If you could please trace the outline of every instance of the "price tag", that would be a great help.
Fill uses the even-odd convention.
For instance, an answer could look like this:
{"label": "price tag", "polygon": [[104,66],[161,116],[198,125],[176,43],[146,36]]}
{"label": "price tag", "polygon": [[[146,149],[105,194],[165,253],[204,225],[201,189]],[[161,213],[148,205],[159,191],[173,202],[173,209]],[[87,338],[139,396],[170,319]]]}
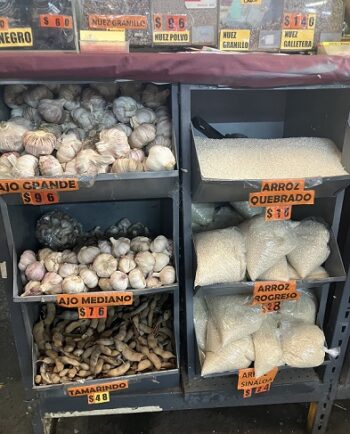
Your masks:
{"label": "price tag", "polygon": [[[107,383],[96,384],[76,387],[71,387],[66,389],[66,394],[71,397],[75,397],[88,396],[88,400],[89,404],[93,404],[97,403],[108,402],[109,398],[110,393],[129,389],[128,388],[128,380],[122,380],[120,381],[115,381]],[[95,397],[96,395],[100,395],[99,399],[89,397]],[[107,397],[101,396],[103,394],[107,394]],[[103,400],[107,398],[108,400]]]}
{"label": "price tag", "polygon": [[291,301],[300,299],[300,294],[296,288],[296,281],[283,282],[277,281],[263,281],[259,282],[254,282],[253,300],[252,305],[256,305],[260,304],[270,306],[266,308],[265,307],[265,311],[273,311],[275,304],[284,301]]}
{"label": "price tag", "polygon": [[285,13],[284,15],[283,24],[283,29],[314,29],[316,25],[316,14],[289,13]]}
{"label": "price tag", "polygon": [[249,51],[251,31],[246,29],[225,29],[220,31],[220,51]]}
{"label": "price tag", "polygon": [[89,394],[88,397],[88,404],[102,404],[110,401],[110,393],[108,392],[103,392],[101,393],[97,393]]}
{"label": "price tag", "polygon": [[265,220],[268,221],[273,221],[290,220],[291,218],[292,210],[292,206],[281,206],[277,207],[267,207],[265,211]]}
{"label": "price tag", "polygon": [[57,192],[45,190],[40,190],[42,191],[33,191],[22,193],[22,199],[24,204],[29,205],[45,205],[54,204],[59,202],[59,196]]}
{"label": "price tag", "polygon": [[121,292],[107,291],[109,292],[96,292],[76,294],[61,294],[56,296],[56,305],[67,308],[95,307],[119,306],[124,305],[133,305],[133,294],[131,291]]}
{"label": "price tag", "polygon": [[33,191],[44,190],[48,190],[56,192],[63,191],[75,191],[79,189],[78,179],[74,178],[33,178],[31,179],[15,179],[17,180],[0,179],[0,195],[7,194],[19,193],[23,193]]}
{"label": "price tag", "polygon": [[88,15],[89,28],[92,29],[119,30],[123,29],[132,30],[147,30],[148,26],[148,21],[147,16],[141,15]]}
{"label": "price tag", "polygon": [[0,17],[0,29],[3,30],[7,30],[9,27],[9,22],[8,18],[4,17]]}
{"label": "price tag", "polygon": [[248,398],[252,396],[253,390],[256,393],[261,393],[269,391],[278,371],[278,368],[275,368],[269,372],[262,376],[257,378],[255,376],[255,368],[248,368],[239,370],[238,382],[237,386],[237,390],[243,390],[243,397]]}
{"label": "price tag", "polygon": [[47,14],[45,15],[40,15],[39,18],[40,27],[47,28],[73,29],[73,19],[71,16],[57,15]]}
{"label": "price tag", "polygon": [[166,31],[183,31],[187,30],[187,15],[167,15],[166,18]]}
{"label": "price tag", "polygon": [[276,312],[280,310],[281,304],[280,302],[272,302],[274,303],[262,304],[262,309],[263,313],[268,314],[266,313]]}
{"label": "price tag", "polygon": [[94,319],[107,318],[107,308],[106,306],[96,307],[89,306],[87,307],[81,307],[78,309],[79,319]]}
{"label": "price tag", "polygon": [[186,44],[190,42],[190,35],[189,31],[161,31],[159,32],[153,32],[153,40],[154,44],[163,44],[167,45],[178,44]]}
{"label": "price tag", "polygon": [[316,23],[316,14],[289,13],[285,13],[284,16],[282,34],[280,49],[290,51],[297,51],[312,50],[314,43],[314,35]]}

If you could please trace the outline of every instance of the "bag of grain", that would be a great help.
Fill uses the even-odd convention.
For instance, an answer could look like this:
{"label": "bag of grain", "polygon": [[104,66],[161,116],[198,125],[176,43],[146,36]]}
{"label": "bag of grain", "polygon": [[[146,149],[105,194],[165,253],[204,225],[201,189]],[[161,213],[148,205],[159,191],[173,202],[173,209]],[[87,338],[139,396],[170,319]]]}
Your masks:
{"label": "bag of grain", "polygon": [[261,275],[259,276],[259,280],[284,281],[288,281],[289,279],[289,273],[287,261],[286,257],[283,257],[280,261],[266,271]]}
{"label": "bag of grain", "polygon": [[230,295],[228,296],[206,296],[206,300],[209,312],[209,322],[212,319],[218,331],[222,347],[229,343],[227,342],[238,340],[252,334],[259,329],[262,323],[264,316],[260,305],[251,305],[251,297],[242,295]]}
{"label": "bag of grain", "polygon": [[233,208],[241,215],[246,219],[248,219],[261,214],[264,212],[264,208],[258,207],[252,207],[250,206],[248,201],[239,201],[235,202],[230,203]]}
{"label": "bag of grain", "polygon": [[297,240],[294,233],[298,223],[290,221],[279,221],[265,222],[263,215],[252,218],[247,228],[245,237],[247,253],[247,270],[251,279],[255,281],[265,272],[277,263],[282,260],[284,256],[294,250],[297,245]]}
{"label": "bag of grain", "polygon": [[289,262],[295,269],[302,279],[306,278],[310,273],[326,261],[330,253],[330,249],[328,245],[330,234],[326,226],[322,223],[311,219],[307,219],[302,221],[295,229],[295,234],[297,238],[297,243],[295,247],[287,256]]}
{"label": "bag of grain", "polygon": [[226,283],[240,281],[245,277],[246,268],[245,247],[244,238],[237,227],[231,227],[226,229],[210,231],[194,235],[194,241],[197,258],[197,268],[195,280],[195,286],[200,286],[221,283]]}
{"label": "bag of grain", "polygon": [[208,225],[214,220],[215,208],[215,203],[199,203],[197,204],[192,204],[192,229],[199,231],[204,228]]}
{"label": "bag of grain", "polygon": [[255,376],[259,377],[265,374],[274,368],[283,364],[283,354],[279,335],[278,324],[278,319],[275,314],[267,314],[259,330],[256,331],[253,335],[253,339],[255,354],[255,361],[254,365],[255,369]]}
{"label": "bag of grain", "polygon": [[288,268],[289,280],[296,280],[300,279],[300,277],[294,268],[288,263]]}
{"label": "bag of grain", "polygon": [[317,300],[314,294],[310,291],[304,290],[299,291],[301,296],[299,300],[282,302],[278,315],[282,321],[297,321],[310,324],[314,324],[316,320],[317,307]]}
{"label": "bag of grain", "polygon": [[319,266],[308,275],[307,278],[309,280],[319,280],[328,278],[329,276],[328,272],[326,271],[324,267],[320,266]]}
{"label": "bag of grain", "polygon": [[203,351],[205,350],[206,339],[207,329],[208,316],[208,312],[205,301],[203,296],[197,295],[193,299],[193,316],[196,336],[197,344],[200,350]]}
{"label": "bag of grain", "polygon": [[283,354],[283,360],[288,366],[298,368],[308,368],[320,366],[324,362],[325,354],[325,337],[323,332],[318,326],[295,321],[283,321],[281,324],[281,338]]}

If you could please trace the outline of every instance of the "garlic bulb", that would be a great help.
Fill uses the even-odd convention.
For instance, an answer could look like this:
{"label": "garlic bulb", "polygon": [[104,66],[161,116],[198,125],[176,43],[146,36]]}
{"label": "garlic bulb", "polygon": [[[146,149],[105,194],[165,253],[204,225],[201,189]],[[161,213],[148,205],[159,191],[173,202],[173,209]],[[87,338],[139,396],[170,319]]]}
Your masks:
{"label": "garlic bulb", "polygon": [[12,109],[11,112],[11,118],[20,117],[24,116],[23,115],[24,107],[26,106],[19,106],[17,107]]}
{"label": "garlic bulb", "polygon": [[23,148],[22,141],[24,135],[28,130],[22,126],[16,124],[11,122],[0,122],[0,152],[16,151],[20,152]]}
{"label": "garlic bulb", "polygon": [[134,130],[129,138],[129,142],[132,148],[142,148],[155,139],[156,135],[156,129],[154,125],[150,124],[142,124],[134,129]]}
{"label": "garlic bulb", "polygon": [[118,239],[117,240],[111,237],[110,241],[112,245],[112,254],[117,257],[126,255],[130,250],[130,240],[127,238],[122,237]]}
{"label": "garlic bulb", "polygon": [[35,261],[28,265],[25,270],[25,274],[26,278],[30,281],[31,280],[40,281],[42,280],[44,276],[46,271],[44,265],[39,261]]}
{"label": "garlic bulb", "polygon": [[58,139],[61,137],[62,133],[63,130],[61,125],[56,124],[52,123],[41,122],[40,126],[39,124],[39,129],[43,131],[45,131],[51,133],[55,135],[56,139]]}
{"label": "garlic bulb", "polygon": [[121,123],[119,123],[113,127],[116,129],[118,129],[123,132],[128,136],[126,137],[130,137],[130,136],[133,130],[128,125]]}
{"label": "garlic bulb", "polygon": [[91,149],[84,149],[77,154],[75,166],[78,174],[84,175],[96,175],[101,167],[114,163],[114,157],[107,155],[100,155],[95,151]]}
{"label": "garlic bulb", "polygon": [[47,271],[51,272],[55,272],[57,273],[62,262],[62,253],[60,252],[51,252],[45,257],[44,262]]}
{"label": "garlic bulb", "polygon": [[159,277],[160,281],[161,281],[162,285],[170,285],[174,283],[175,283],[176,279],[175,271],[174,267],[168,265],[159,273],[155,274],[156,277]]}
{"label": "garlic bulb", "polygon": [[47,83],[46,85],[49,89],[51,91],[55,94],[58,94],[60,90],[61,86],[61,84],[53,82],[54,83]]}
{"label": "garlic bulb", "polygon": [[100,240],[99,242],[98,240],[98,247],[101,253],[106,253],[111,254],[112,252],[112,247],[108,241],[104,240]]}
{"label": "garlic bulb", "polygon": [[45,261],[46,257],[51,253],[54,252],[49,248],[43,248],[38,251],[38,256],[40,261]]}
{"label": "garlic bulb", "polygon": [[25,103],[31,107],[36,108],[38,107],[39,103],[42,99],[53,99],[53,94],[47,87],[43,85],[39,85],[28,89],[28,90],[23,93],[23,98]]}
{"label": "garlic bulb", "polygon": [[166,119],[161,119],[163,120],[158,121],[156,125],[156,135],[163,136],[170,138],[172,134],[172,124],[170,120]]}
{"label": "garlic bulb", "polygon": [[17,108],[17,107],[22,105],[24,101],[23,98],[23,93],[27,88],[28,87],[20,84],[11,84],[13,85],[9,85],[5,86],[4,91],[4,101],[7,106],[11,108]]}
{"label": "garlic bulb", "polygon": [[163,268],[169,264],[170,260],[170,259],[169,255],[165,253],[160,252],[158,253],[153,253],[153,257],[155,258],[154,271],[156,272],[160,272]]}
{"label": "garlic bulb", "polygon": [[146,159],[145,166],[148,171],[162,171],[173,170],[175,166],[176,162],[174,155],[170,149],[163,146],[157,146],[154,146],[150,149],[148,158]]}
{"label": "garlic bulb", "polygon": [[20,295],[22,296],[37,295],[42,293],[40,285],[41,285],[41,282],[37,281],[31,281],[27,283],[24,288],[24,293]]}
{"label": "garlic bulb", "polygon": [[63,293],[73,294],[76,293],[86,292],[86,290],[84,282],[80,276],[69,276],[64,279],[62,283],[62,289]]}
{"label": "garlic bulb", "polygon": [[64,263],[59,267],[58,273],[62,278],[69,277],[67,276],[77,275],[78,273],[78,264]]}
{"label": "garlic bulb", "polygon": [[57,158],[60,163],[65,163],[70,161],[74,159],[83,146],[82,142],[80,141],[74,133],[69,133],[62,136],[57,144],[58,149],[57,154]]}
{"label": "garlic bulb", "polygon": [[24,134],[23,138],[23,142],[26,152],[35,156],[46,155],[50,155],[55,148],[57,140],[54,134],[50,133],[40,130],[34,131],[29,131]]}
{"label": "garlic bulb", "polygon": [[151,276],[149,276],[146,280],[146,284],[147,288],[156,288],[161,286],[161,282],[160,281],[157,277]]}
{"label": "garlic bulb", "polygon": [[150,246],[150,250],[154,253],[164,253],[168,249],[169,243],[168,239],[164,236],[163,235],[159,235],[151,242]]}
{"label": "garlic bulb", "polygon": [[93,263],[92,268],[96,273],[99,277],[106,277],[104,278],[110,277],[113,272],[117,270],[118,262],[112,255],[108,254],[103,254],[103,253],[98,255],[95,259]]}
{"label": "garlic bulb", "polygon": [[157,120],[159,120],[165,118],[170,118],[169,110],[167,106],[163,105],[158,107],[155,110],[155,112]]}
{"label": "garlic bulb", "polygon": [[120,82],[120,92],[122,96],[130,96],[136,100],[136,101],[140,103],[143,84],[139,82],[130,81]]}
{"label": "garlic bulb", "polygon": [[87,88],[83,90],[83,91],[81,99],[81,106],[85,108],[87,110],[91,112],[100,111],[104,111],[106,106],[106,102],[105,100],[99,92],[92,88]]}
{"label": "garlic bulb", "polygon": [[89,86],[93,89],[97,90],[105,99],[109,101],[113,101],[113,100],[117,94],[119,86],[118,83],[93,83]]}
{"label": "garlic bulb", "polygon": [[18,266],[19,270],[23,271],[31,264],[37,261],[36,256],[34,252],[30,250],[25,250],[22,254],[19,261]]}
{"label": "garlic bulb", "polygon": [[149,153],[151,148],[154,146],[163,146],[169,148],[171,148],[172,144],[171,138],[170,137],[166,137],[162,135],[157,135],[155,139],[150,143],[146,146],[146,152]]}
{"label": "garlic bulb", "polygon": [[42,121],[42,119],[39,113],[38,109],[28,106],[26,106],[23,111],[23,117],[27,120],[28,120],[36,127],[38,127]]}
{"label": "garlic bulb", "polygon": [[100,254],[100,250],[98,247],[90,246],[84,246],[86,247],[82,247],[78,253],[77,258],[79,263],[85,265],[92,264],[97,256]]}
{"label": "garlic bulb", "polygon": [[79,274],[87,288],[91,289],[96,288],[98,284],[98,280],[99,280],[96,273],[94,271],[87,268],[81,269]]}
{"label": "garlic bulb", "polygon": [[169,95],[170,95],[170,91],[169,89],[165,89],[163,90],[159,87],[155,85],[150,83],[149,85],[148,83],[142,94],[142,103],[147,107],[154,109],[165,104]]}
{"label": "garlic bulb", "polygon": [[137,266],[143,273],[145,276],[152,272],[154,268],[155,263],[155,259],[152,254],[148,251],[143,251],[145,252],[140,252],[136,254],[135,259]]}
{"label": "garlic bulb", "polygon": [[129,254],[125,256],[124,256],[119,259],[118,266],[118,270],[126,274],[127,274],[131,271],[136,268],[136,263],[134,260],[134,259],[133,255]]}
{"label": "garlic bulb", "polygon": [[13,123],[26,129],[27,130],[33,130],[34,128],[34,127],[31,121],[24,118],[25,117],[20,117],[16,116],[8,120],[8,122]]}
{"label": "garlic bulb", "polygon": [[148,251],[150,247],[150,239],[146,237],[140,236],[138,236],[131,240],[131,244],[130,247],[132,251],[136,253],[144,251]]}
{"label": "garlic bulb", "polygon": [[137,268],[136,268],[130,272],[128,276],[131,288],[136,289],[144,289],[146,286],[146,281],[144,276],[141,270]]}
{"label": "garlic bulb", "polygon": [[133,98],[124,96],[118,98],[114,100],[113,105],[113,110],[114,114],[119,122],[126,123],[130,122],[130,118],[136,114],[138,108],[138,104],[137,103]]}
{"label": "garlic bulb", "polygon": [[128,157],[128,158],[136,161],[141,163],[142,162],[143,162],[145,158],[145,154],[142,149],[132,149],[129,154]]}
{"label": "garlic bulb", "polygon": [[[70,175],[75,175],[77,174],[76,165],[76,160],[74,157],[74,159],[66,163],[65,162],[65,166],[63,167],[64,171],[65,174]],[[63,162],[62,167],[64,164],[64,163]]]}
{"label": "garlic bulb", "polygon": [[150,109],[144,108],[142,108],[137,110],[136,114],[130,119],[130,125],[134,128],[138,127],[140,125],[147,123],[147,124],[151,124],[155,122],[156,118],[156,116],[154,112]]}
{"label": "garlic bulb", "polygon": [[116,125],[117,121],[112,111],[108,110],[103,110],[105,111],[97,111],[93,112],[93,114],[94,118],[99,130],[108,129],[113,127]]}
{"label": "garlic bulb", "polygon": [[70,250],[64,250],[62,253],[62,261],[65,263],[74,264],[78,264],[78,261],[76,253]]}
{"label": "garlic bulb", "polygon": [[102,155],[110,155],[115,158],[127,156],[130,152],[130,148],[126,134],[122,131],[116,128],[112,128],[110,129],[102,130],[100,134],[100,141],[96,144],[96,148],[98,152]]}
{"label": "garlic bulb", "polygon": [[92,114],[84,108],[80,107],[72,111],[71,114],[74,122],[78,125],[85,130],[90,130],[94,128],[95,124],[95,120]]}
{"label": "garlic bulb", "polygon": [[135,172],[139,172],[143,171],[143,164],[140,162],[133,159],[127,158],[118,158],[113,164],[111,170],[112,173],[119,173]]}
{"label": "garlic bulb", "polygon": [[63,174],[63,170],[60,163],[55,157],[51,155],[46,155],[48,156],[43,156],[39,157],[39,166],[41,175],[46,176],[59,176]]}
{"label": "garlic bulb", "polygon": [[82,91],[82,86],[77,84],[64,84],[60,86],[59,94],[59,98],[63,98],[67,101],[72,101],[79,97]]}
{"label": "garlic bulb", "polygon": [[42,292],[45,293],[51,292],[52,290],[57,289],[57,286],[59,286],[59,291],[57,292],[62,292],[61,284],[63,280],[61,276],[58,274],[54,272],[49,272],[47,273],[46,273],[41,283],[40,287]]}
{"label": "garlic bulb", "polygon": [[65,101],[62,99],[58,100],[42,99],[38,105],[38,109],[39,113],[44,120],[48,122],[58,124],[63,121],[63,108]]}
{"label": "garlic bulb", "polygon": [[129,282],[127,274],[124,273],[119,271],[114,271],[110,277],[110,282],[113,289],[119,291],[124,291],[127,289]]}
{"label": "garlic bulb", "polygon": [[113,289],[109,278],[100,278],[98,282],[98,284],[99,288],[103,291],[112,291]]}
{"label": "garlic bulb", "polygon": [[[35,156],[26,154],[24,155],[23,155],[17,159],[12,160],[13,164],[12,175],[17,178],[20,177],[33,177],[37,175],[38,165],[38,160]],[[15,156],[10,156],[9,159],[10,161],[10,158]]]}

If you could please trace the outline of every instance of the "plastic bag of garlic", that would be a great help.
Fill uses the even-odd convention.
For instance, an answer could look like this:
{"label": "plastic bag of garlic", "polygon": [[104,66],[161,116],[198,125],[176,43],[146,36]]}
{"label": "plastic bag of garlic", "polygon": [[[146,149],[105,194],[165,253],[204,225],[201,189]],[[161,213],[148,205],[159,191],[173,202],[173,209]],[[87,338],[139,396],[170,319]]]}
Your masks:
{"label": "plastic bag of garlic", "polygon": [[47,176],[82,175],[96,176],[103,173],[116,173],[173,170],[176,164],[175,157],[172,151],[172,124],[168,104],[170,92],[168,88],[151,84],[144,85],[137,83],[128,82],[120,84],[92,84],[88,86],[76,84],[56,84],[31,86],[19,85],[9,85],[5,87],[4,102],[11,110],[10,120],[0,123],[0,177],[5,178],[31,177],[39,175]]}

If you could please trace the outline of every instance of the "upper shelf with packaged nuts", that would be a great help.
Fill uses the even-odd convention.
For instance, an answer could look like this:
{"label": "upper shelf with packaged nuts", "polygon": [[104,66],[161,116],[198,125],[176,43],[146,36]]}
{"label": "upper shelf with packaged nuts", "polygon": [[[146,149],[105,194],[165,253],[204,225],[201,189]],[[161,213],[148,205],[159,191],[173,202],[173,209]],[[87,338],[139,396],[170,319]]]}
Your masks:
{"label": "upper shelf with packaged nuts", "polygon": [[[129,82],[111,83],[69,84],[50,83],[42,84],[14,84],[4,86],[0,113],[3,120],[0,127],[0,195],[10,204],[24,203],[37,204],[54,203],[59,201],[70,202],[92,200],[95,196],[99,200],[117,200],[169,197],[178,186],[177,155],[177,86],[160,86],[150,83]],[[37,190],[45,190],[52,193],[43,197]]]}

